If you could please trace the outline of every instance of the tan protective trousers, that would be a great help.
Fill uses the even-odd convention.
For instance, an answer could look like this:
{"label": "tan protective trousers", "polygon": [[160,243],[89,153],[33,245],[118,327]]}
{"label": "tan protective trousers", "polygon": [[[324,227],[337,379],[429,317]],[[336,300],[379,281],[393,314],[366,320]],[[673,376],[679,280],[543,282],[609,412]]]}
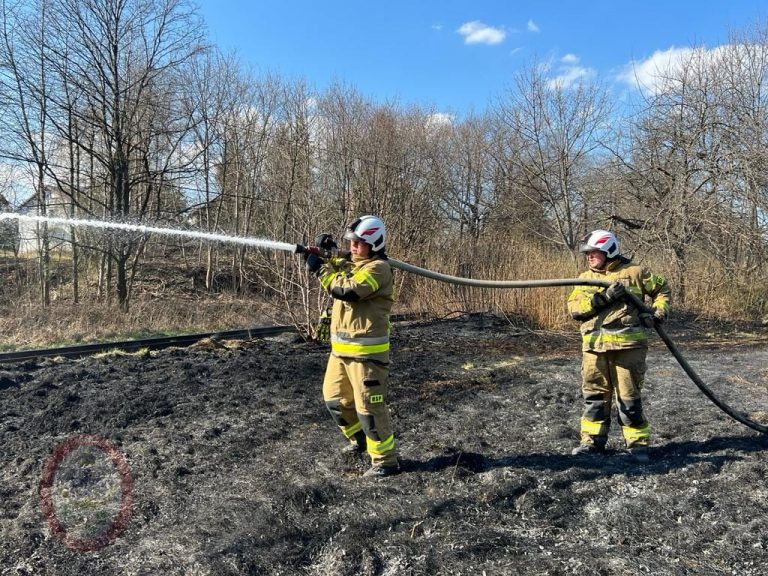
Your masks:
{"label": "tan protective trousers", "polygon": [[595,353],[591,352],[584,352],[582,362],[582,393],[584,401],[584,407],[581,419],[581,442],[604,448],[607,441],[610,422],[612,402],[615,396],[618,412],[618,421],[627,447],[647,445],[649,440],[650,428],[643,414],[641,395],[646,369],[647,348],[636,348]]}
{"label": "tan protective trousers", "polygon": [[389,376],[389,365],[362,359],[340,358],[331,354],[328,361],[323,384],[323,396],[328,410],[346,438],[352,441],[361,430],[365,433],[367,450],[373,465],[391,466],[397,464],[397,455],[389,410],[386,403],[388,390]]}

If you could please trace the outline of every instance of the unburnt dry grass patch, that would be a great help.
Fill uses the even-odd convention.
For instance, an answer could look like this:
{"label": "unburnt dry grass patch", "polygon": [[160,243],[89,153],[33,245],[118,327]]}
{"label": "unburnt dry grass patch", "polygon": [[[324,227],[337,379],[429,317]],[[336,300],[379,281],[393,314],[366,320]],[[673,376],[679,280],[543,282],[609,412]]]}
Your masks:
{"label": "unburnt dry grass patch", "polygon": [[[0,564],[3,574],[68,575],[216,575],[267,574],[303,575],[550,574],[764,574],[768,553],[768,488],[766,484],[766,438],[736,423],[710,404],[659,345],[650,352],[646,404],[655,439],[652,463],[638,467],[623,453],[614,428],[608,456],[576,459],[568,453],[577,441],[580,406],[578,340],[569,335],[549,336],[516,330],[507,324],[474,317],[430,324],[395,325],[391,405],[405,472],[389,479],[362,479],[366,459],[339,452],[344,444],[321,403],[320,385],[327,355],[325,346],[282,339],[258,340],[238,346],[199,347],[133,356],[33,361],[0,367]],[[125,531],[99,552],[77,552],[52,535],[41,511],[38,489],[44,464],[57,444],[79,433],[110,439],[128,459],[134,486],[133,514]],[[727,391],[732,404],[752,411],[768,407],[765,373],[768,346],[757,342],[749,346],[692,348],[686,357],[716,389]],[[99,468],[84,461],[83,468],[98,477]],[[73,470],[65,480],[85,479]]]}
{"label": "unburnt dry grass patch", "polygon": [[14,314],[8,314],[0,317],[0,330],[4,334],[2,351],[42,348],[108,341],[117,341],[167,335],[189,334],[241,329],[264,325],[270,325],[287,323],[273,307],[249,297],[225,294],[216,297],[164,300],[136,298],[127,313],[120,311],[116,305],[93,303],[74,304],[65,302],[56,303],[46,308],[30,303],[16,307]]}

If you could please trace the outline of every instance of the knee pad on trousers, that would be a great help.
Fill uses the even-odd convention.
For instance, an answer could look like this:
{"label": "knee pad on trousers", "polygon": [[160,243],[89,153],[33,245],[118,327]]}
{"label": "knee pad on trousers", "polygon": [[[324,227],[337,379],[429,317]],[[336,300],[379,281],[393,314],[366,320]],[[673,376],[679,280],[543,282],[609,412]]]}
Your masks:
{"label": "knee pad on trousers", "polygon": [[374,416],[369,414],[358,414],[357,415],[362,426],[363,431],[365,432],[366,436],[377,442],[381,442],[382,440],[376,428]]}
{"label": "knee pad on trousers", "polygon": [[344,427],[349,425],[342,415],[341,406],[339,400],[326,401],[326,406],[333,419],[339,427]]}
{"label": "knee pad on trousers", "polygon": [[634,399],[630,400],[619,400],[619,417],[621,424],[625,426],[640,427],[646,424],[646,423],[643,413],[642,403],[641,399]]}
{"label": "knee pad on trousers", "polygon": [[609,419],[610,409],[610,404],[602,394],[584,395],[584,409],[582,415],[586,418],[593,421],[603,421]]}

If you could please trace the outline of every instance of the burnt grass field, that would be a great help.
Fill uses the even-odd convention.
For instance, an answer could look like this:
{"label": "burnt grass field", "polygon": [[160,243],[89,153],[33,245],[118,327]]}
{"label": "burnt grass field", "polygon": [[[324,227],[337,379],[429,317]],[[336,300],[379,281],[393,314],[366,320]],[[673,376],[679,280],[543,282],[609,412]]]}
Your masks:
{"label": "burnt grass field", "polygon": [[[609,456],[578,458],[569,455],[578,438],[580,353],[576,336],[525,332],[490,317],[465,317],[441,322],[395,324],[390,403],[405,472],[387,479],[361,479],[367,460],[340,452],[344,443],[324,409],[320,389],[328,348],[286,337],[245,342],[207,342],[191,348],[80,359],[47,359],[0,365],[0,572],[4,575],[420,575],[424,574],[763,575],[768,572],[768,438],[723,415],[689,380],[656,337],[650,353],[644,404],[653,428],[653,460],[647,465],[634,464],[622,450],[614,421]],[[92,435],[111,441],[128,462],[132,491],[131,519],[107,546],[91,551],[74,549],[54,533],[40,498],[42,477],[57,445],[79,435]],[[682,324],[667,328],[699,375],[725,400],[764,424],[768,419],[768,343],[758,326],[752,336],[697,332]],[[62,460],[52,487],[56,517],[72,538],[95,538],[109,530],[125,496],[117,468],[102,450],[82,448]]]}

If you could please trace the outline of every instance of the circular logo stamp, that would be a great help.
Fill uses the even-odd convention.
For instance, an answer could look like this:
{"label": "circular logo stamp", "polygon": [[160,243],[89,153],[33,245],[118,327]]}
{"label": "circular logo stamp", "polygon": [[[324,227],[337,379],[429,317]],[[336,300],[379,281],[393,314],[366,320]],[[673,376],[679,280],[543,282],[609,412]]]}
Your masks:
{"label": "circular logo stamp", "polygon": [[90,435],[76,435],[57,445],[44,467],[39,489],[43,515],[52,533],[71,549],[82,551],[96,551],[108,545],[124,531],[131,517],[133,502],[133,482],[127,461],[119,449],[106,439]]}

